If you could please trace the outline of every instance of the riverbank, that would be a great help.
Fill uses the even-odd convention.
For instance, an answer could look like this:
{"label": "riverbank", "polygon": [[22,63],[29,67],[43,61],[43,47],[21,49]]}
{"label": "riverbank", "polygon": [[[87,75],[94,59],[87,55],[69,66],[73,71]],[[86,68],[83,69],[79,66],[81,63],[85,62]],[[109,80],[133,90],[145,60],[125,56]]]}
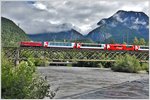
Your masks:
{"label": "riverbank", "polygon": [[[127,82],[131,82],[137,80],[149,79],[149,75],[146,73],[143,74],[131,73],[114,72],[110,69],[102,68],[96,68],[78,67],[74,67],[56,66],[51,66],[47,67],[38,67],[38,71],[44,76],[47,76],[48,81],[50,84],[52,89],[60,88],[56,94],[55,99],[77,98],[88,99],[92,98],[93,99],[99,99],[103,98],[102,95],[108,95],[108,94],[113,96],[114,94],[112,93],[115,93],[121,96],[123,93],[121,94],[119,94],[115,91],[107,94],[106,91],[107,90],[111,89],[109,88],[107,89],[107,87],[114,87],[115,85],[122,84]],[[100,97],[92,94],[88,95],[90,96],[85,95],[84,97],[84,94],[87,94],[91,92],[91,91],[95,91],[97,94],[100,93],[101,94]],[[106,89],[106,90],[103,90],[103,92],[96,92],[95,90],[101,89],[105,87]],[[108,96],[108,98],[117,98],[117,96],[114,97]],[[146,94],[141,97],[146,98],[147,98]],[[130,91],[128,90],[125,92],[130,94]],[[131,92],[131,96],[128,97],[132,97],[132,93]],[[147,84],[146,87],[144,88],[148,88]],[[125,97],[122,96],[120,99]],[[141,91],[139,92],[143,92],[143,93],[145,92]],[[114,90],[113,88],[112,92]],[[96,94],[94,92],[92,93]],[[104,91],[106,93],[103,93]],[[122,87],[121,89],[123,89]],[[134,94],[133,95],[134,97]]]}

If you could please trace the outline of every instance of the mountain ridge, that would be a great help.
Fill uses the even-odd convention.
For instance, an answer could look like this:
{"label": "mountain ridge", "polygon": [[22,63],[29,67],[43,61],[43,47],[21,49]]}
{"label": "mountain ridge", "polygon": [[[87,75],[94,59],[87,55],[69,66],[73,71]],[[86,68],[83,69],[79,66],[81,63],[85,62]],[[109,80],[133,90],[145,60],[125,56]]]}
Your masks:
{"label": "mountain ridge", "polygon": [[55,33],[46,33],[38,34],[32,35],[34,34],[28,34],[28,35],[32,40],[37,41],[43,41],[41,42],[48,41],[64,41],[68,40],[66,41],[70,40],[68,41],[79,40],[84,39],[84,36],[77,31],[73,29],[70,29],[72,30],[57,32],[58,33],[53,32]]}

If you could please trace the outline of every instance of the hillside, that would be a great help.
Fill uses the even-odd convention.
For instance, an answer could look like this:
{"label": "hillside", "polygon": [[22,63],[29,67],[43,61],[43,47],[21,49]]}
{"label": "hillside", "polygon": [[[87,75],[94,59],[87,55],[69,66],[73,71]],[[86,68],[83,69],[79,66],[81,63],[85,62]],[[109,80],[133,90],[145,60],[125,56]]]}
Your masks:
{"label": "hillside", "polygon": [[32,35],[34,34],[28,34],[29,38],[34,41],[43,41],[41,42],[46,41],[67,41],[80,40],[84,39],[84,35],[83,37],[82,34],[81,34],[75,30],[74,29],[70,29],[70,30],[58,32],[57,33],[55,32],[46,33],[36,34]]}
{"label": "hillside", "polygon": [[25,32],[20,28],[12,21],[6,18],[2,17],[1,18],[1,29],[2,29],[1,33],[1,37],[2,41],[1,39],[2,46],[6,46],[4,47],[8,46],[11,47],[18,46],[18,43],[21,41],[26,41],[30,40],[27,36]]}
{"label": "hillside", "polygon": [[148,29],[149,23],[149,19],[147,15],[145,13],[141,12],[125,11],[121,10],[115,13],[115,14],[108,18],[102,19],[96,24],[100,26],[88,33],[87,38],[89,38],[96,42],[101,42],[106,43],[111,39],[115,40],[115,42],[120,43],[126,42],[128,43],[132,43],[132,41],[134,38],[135,37],[139,38],[143,38],[148,41],[149,39],[149,27]]}

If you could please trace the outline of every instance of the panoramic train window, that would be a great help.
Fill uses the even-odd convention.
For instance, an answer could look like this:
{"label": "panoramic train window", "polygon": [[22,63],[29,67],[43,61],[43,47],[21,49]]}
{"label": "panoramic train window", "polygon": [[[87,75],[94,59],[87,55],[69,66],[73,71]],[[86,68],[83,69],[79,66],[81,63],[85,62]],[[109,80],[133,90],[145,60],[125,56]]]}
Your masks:
{"label": "panoramic train window", "polygon": [[132,48],[134,46],[130,45],[125,46],[128,48]]}
{"label": "panoramic train window", "polygon": [[72,44],[70,43],[54,43],[50,42],[49,45],[60,46],[72,46]]}
{"label": "panoramic train window", "polygon": [[141,49],[149,49],[149,47],[147,46],[142,46],[144,47],[140,46]]}
{"label": "panoramic train window", "polygon": [[82,44],[82,46],[89,47],[104,47],[102,45],[96,44]]}

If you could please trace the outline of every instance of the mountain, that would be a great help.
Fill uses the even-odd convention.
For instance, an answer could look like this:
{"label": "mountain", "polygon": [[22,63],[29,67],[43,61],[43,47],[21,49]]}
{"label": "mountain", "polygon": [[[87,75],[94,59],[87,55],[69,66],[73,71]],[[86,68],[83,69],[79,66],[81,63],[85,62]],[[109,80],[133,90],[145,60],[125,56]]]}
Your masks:
{"label": "mountain", "polygon": [[100,26],[88,33],[88,35],[86,37],[93,40],[93,41],[98,42],[102,42],[106,43],[111,39],[115,40],[115,42],[120,43],[126,42],[131,43],[134,38],[134,37],[141,38],[145,38],[143,39],[148,40],[149,38],[149,20],[148,16],[144,13],[143,12],[139,12],[127,11],[119,10],[119,11],[115,13],[115,14],[108,18],[102,19],[96,24]]}
{"label": "mountain", "polygon": [[24,31],[20,28],[12,21],[6,18],[2,17],[1,18],[1,22],[2,28],[1,26],[2,29],[1,34],[2,42],[1,40],[2,46],[8,47],[7,46],[11,47],[15,46],[19,46],[18,42],[19,43],[21,41],[26,41],[30,40]]}
{"label": "mountain", "polygon": [[79,40],[84,39],[84,35],[83,37],[82,34],[81,34],[75,30],[73,29],[69,29],[71,30],[66,30],[58,32],[43,33],[39,34],[28,34],[29,38],[34,41],[43,41],[41,42],[46,41],[68,41]]}

